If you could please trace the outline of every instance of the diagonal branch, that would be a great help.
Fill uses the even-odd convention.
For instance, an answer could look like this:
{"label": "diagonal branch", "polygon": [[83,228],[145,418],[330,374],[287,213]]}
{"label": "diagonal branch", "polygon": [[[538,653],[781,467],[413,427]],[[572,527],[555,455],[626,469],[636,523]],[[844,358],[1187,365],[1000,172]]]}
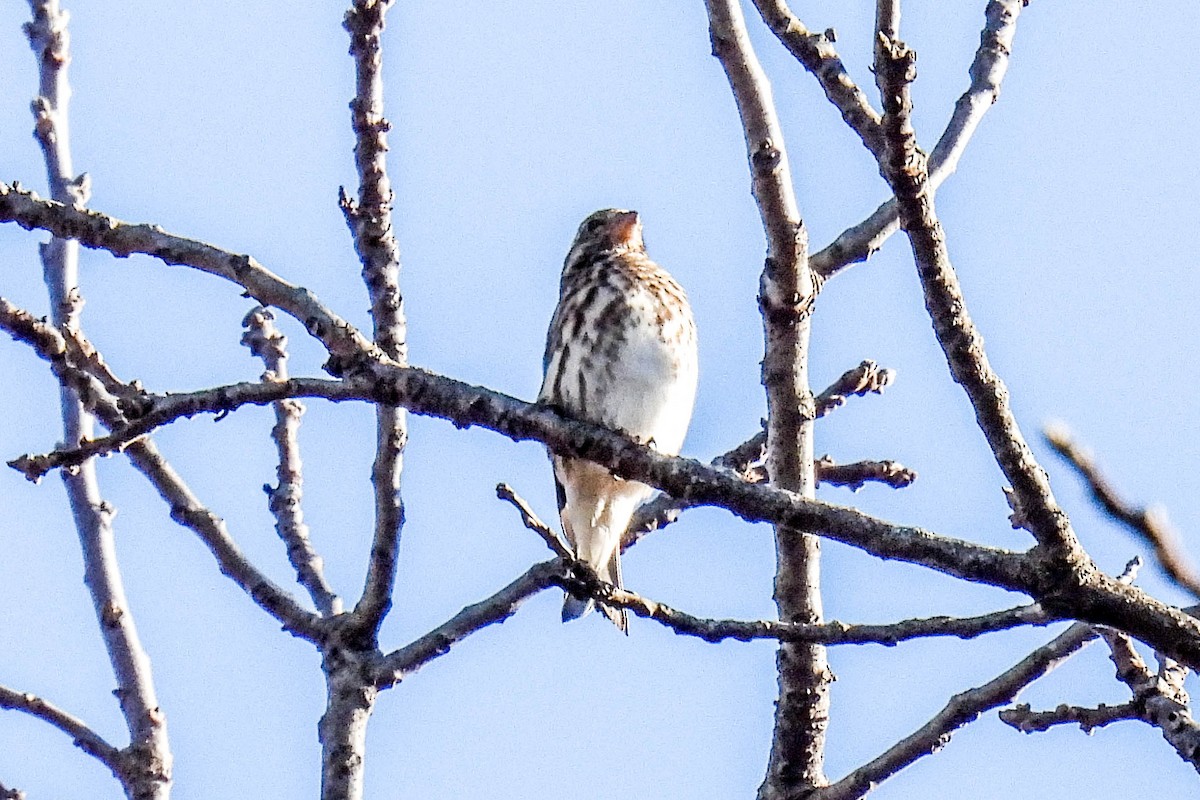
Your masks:
{"label": "diagonal branch", "polygon": [[[342,601],[325,579],[323,560],[312,545],[302,508],[303,476],[298,437],[301,417],[305,409],[299,400],[288,398],[273,403],[276,420],[271,432],[277,453],[277,485],[264,487],[269,499],[269,507],[276,520],[276,531],[285,544],[289,561],[296,571],[299,582],[308,592],[318,610],[327,617],[342,613]],[[255,356],[263,360],[266,370],[262,377],[264,382],[282,382],[288,379],[287,359],[287,339],[275,326],[270,311],[260,306],[248,312],[243,321],[246,330],[241,340]]]}
{"label": "diagonal branch", "polygon": [[830,102],[838,108],[844,121],[863,141],[868,150],[877,155],[882,153],[883,143],[879,114],[871,105],[865,93],[855,84],[834,48],[832,31],[821,33],[810,32],[796,16],[784,0],[752,0],[760,15],[783,45],[818,81]]}
{"label": "diagonal branch", "polygon": [[[229,577],[265,610],[281,622],[287,631],[316,642],[324,635],[317,618],[298,604],[290,595],[272,582],[247,559],[230,535],[224,521],[205,507],[161,454],[152,440],[146,438],[133,442],[126,451],[135,467],[144,474],[170,507],[172,519],[196,533],[216,559],[221,572]],[[50,363],[52,371],[61,384],[77,389],[88,387],[89,374],[71,364],[68,357],[70,351],[63,336],[51,326],[0,298],[0,327],[18,340],[30,345],[38,355]],[[90,395],[93,410],[110,430],[128,427],[128,421],[115,402],[101,392]],[[279,384],[267,384],[278,391]],[[271,396],[264,403],[280,398]]]}
{"label": "diagonal branch", "polygon": [[[129,797],[166,798],[170,792],[172,761],[165,716],[160,709],[149,659],[142,645],[124,586],[116,550],[113,520],[116,510],[102,497],[94,463],[89,461],[62,475],[80,544],[84,565],[84,579],[118,688],[115,692],[131,742],[128,762],[117,774]],[[35,135],[43,154],[52,197],[61,203],[81,208],[88,200],[90,185],[86,175],[76,175],[72,164],[68,107],[71,93],[67,70],[70,61],[68,16],[56,0],[30,0],[32,19],[24,29],[39,63],[39,92],[32,105],[35,121]],[[79,243],[58,236],[40,248],[54,327],[79,332],[83,299],[79,285]],[[70,383],[61,383],[59,391],[64,443],[71,446],[92,437],[95,421]],[[42,718],[67,719],[58,712]]]}
{"label": "diagonal branch", "polygon": [[1171,526],[1164,513],[1156,509],[1136,506],[1123,499],[1104,476],[1091,453],[1076,442],[1069,428],[1062,424],[1047,425],[1042,434],[1052,448],[1074,468],[1086,482],[1094,499],[1112,518],[1121,523],[1153,547],[1156,558],[1166,573],[1176,584],[1196,597],[1200,597],[1200,577],[1184,549],[1177,533]]}
{"label": "diagonal branch", "polygon": [[534,565],[521,576],[491,597],[465,608],[445,623],[407,645],[384,656],[375,669],[376,688],[384,689],[395,685],[431,661],[443,655],[464,639],[485,627],[503,622],[513,615],[522,603],[533,595],[558,583],[565,573],[564,562],[558,558]]}
{"label": "diagonal branch", "polygon": [[121,781],[123,773],[123,757],[121,751],[110,744],[80,719],[36,695],[19,692],[4,686],[0,686],[0,708],[19,711],[40,719],[66,734],[80,750],[96,759],[105,766]]}
{"label": "diagonal branch", "polygon": [[975,411],[976,419],[1000,468],[1011,485],[1018,509],[1017,517],[1048,555],[1079,570],[1092,566],[1079,544],[1066,515],[1057,505],[1046,474],[1035,459],[1016,422],[1005,385],[991,367],[983,346],[983,339],[971,319],[946,246],[945,235],[936,216],[925,156],[917,145],[910,119],[912,105],[908,86],[915,75],[915,54],[899,41],[882,34],[877,45],[876,74],[885,108],[884,128],[888,143],[887,157],[880,164],[882,173],[892,186],[899,204],[902,225],[909,237],[933,327],[955,381],[963,387]]}
{"label": "diagonal branch", "polygon": [[312,336],[321,341],[331,355],[325,368],[337,376],[351,368],[365,356],[387,359],[376,346],[351,324],[331,311],[308,290],[290,283],[266,269],[253,258],[221,249],[203,242],[167,233],[156,225],[126,223],[108,215],[41,198],[16,184],[10,185],[0,182],[0,221],[13,222],[26,229],[44,229],[59,237],[75,239],[83,246],[104,250],[119,258],[136,253],[149,255],[169,265],[184,265],[224,279],[238,286],[252,299],[264,305],[282,309],[299,321]]}
{"label": "diagonal branch", "polygon": [[538,534],[554,554],[565,561],[574,561],[574,554],[561,540],[553,530],[537,517],[528,503],[507,484],[501,483],[496,486],[497,497],[513,505],[518,511],[526,528]]}
{"label": "diagonal branch", "polygon": [[[1028,0],[990,0],[985,10],[986,20],[981,36],[981,42],[969,71],[971,80],[968,90],[957,100],[952,116],[929,158],[929,180],[931,191],[936,190],[956,169],[962,154],[984,115],[999,99],[1001,83],[1007,71],[1018,17]],[[887,239],[900,229],[898,207],[894,199],[890,199],[865,220],[843,232],[831,244],[812,256],[810,262],[813,270],[826,279],[855,263],[864,261],[880,248]]]}
{"label": "diagonal branch", "polygon": [[[350,105],[356,142],[354,152],[360,182],[356,200],[341,191],[341,204],[362,265],[362,275],[369,292],[375,341],[385,354],[399,364],[407,364],[406,318],[399,283],[400,255],[392,224],[393,195],[386,164],[388,122],[384,116],[382,69],[382,36],[391,0],[355,0],[343,24],[349,33],[356,72],[356,94]],[[375,503],[375,530],[363,593],[354,611],[355,624],[373,638],[391,603],[404,510],[399,488],[408,426],[403,408],[378,404],[376,457],[372,469]]]}
{"label": "diagonal branch", "polygon": [[953,696],[944,708],[919,729],[876,758],[834,783],[818,789],[808,797],[812,800],[850,800],[861,797],[870,791],[872,787],[923,757],[939,750],[956,730],[973,721],[986,711],[1009,703],[1028,685],[1049,672],[1097,636],[1089,626],[1077,623],[988,683]]}

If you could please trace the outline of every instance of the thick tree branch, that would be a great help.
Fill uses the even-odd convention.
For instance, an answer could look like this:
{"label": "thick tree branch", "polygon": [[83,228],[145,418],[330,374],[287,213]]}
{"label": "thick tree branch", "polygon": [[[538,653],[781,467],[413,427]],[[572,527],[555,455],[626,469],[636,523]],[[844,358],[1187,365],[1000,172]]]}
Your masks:
{"label": "thick tree branch", "polygon": [[[385,354],[399,364],[407,364],[406,318],[399,283],[400,255],[392,223],[393,195],[386,164],[388,122],[384,116],[382,68],[382,36],[391,0],[355,0],[343,23],[349,33],[356,72],[356,94],[350,105],[356,142],[354,151],[359,180],[358,199],[352,199],[342,190],[341,204],[362,265],[362,275],[369,292],[375,341]],[[407,425],[404,409],[378,404],[376,457],[372,469],[375,504],[375,530],[363,593],[354,610],[356,624],[373,639],[391,603],[404,511],[400,490]]]}
{"label": "thick tree branch", "polygon": [[123,781],[123,754],[81,720],[36,695],[19,692],[0,685],[0,708],[20,711],[42,720],[66,734],[80,750],[96,759],[111,771],[118,779]]}
{"label": "thick tree branch", "polygon": [[[707,0],[712,49],[726,73],[741,119],[755,197],[767,240],[767,255],[760,283],[759,303],[763,318],[765,346],[762,374],[768,407],[766,467],[773,485],[813,499],[816,489],[813,446],[814,398],[808,382],[808,355],[812,307],[820,287],[808,265],[807,234],[794,194],[782,130],[779,124],[769,83],[756,57],[745,24],[739,0]],[[823,645],[785,642],[780,645],[777,659],[779,691],[771,753],[765,779],[757,794],[761,800],[790,797],[797,791],[824,783],[824,751],[832,677]],[[819,625],[823,620],[820,586],[820,539],[803,531],[776,525],[777,568],[774,594],[781,621]]]}
{"label": "thick tree branch", "polygon": [[[141,248],[246,285],[249,291],[274,298],[276,307],[309,324],[309,331],[335,353],[331,366],[355,371],[356,380],[381,402],[401,404],[413,412],[445,418],[461,428],[477,424],[515,440],[535,439],[557,453],[602,464],[623,477],[648,483],[689,503],[719,505],[749,521],[767,521],[817,533],[863,549],[880,557],[919,563],[951,575],[1027,593],[1053,613],[1119,628],[1193,667],[1200,666],[1200,625],[1193,619],[1134,588],[1119,585],[1089,564],[1068,581],[1058,561],[1047,561],[1039,550],[1031,552],[1035,558],[935,535],[916,528],[893,525],[851,509],[805,499],[774,488],[747,483],[733,474],[686,459],[664,457],[619,435],[593,425],[564,418],[555,411],[419,369],[398,367],[353,327],[319,303],[308,290],[285,283],[250,259],[165,233],[150,226],[125,226],[109,217],[34,198],[0,183],[0,219],[78,236],[84,245],[126,253]],[[272,596],[272,602],[287,604],[286,594]],[[264,393],[263,402],[279,399],[281,395]]]}
{"label": "thick tree branch", "polygon": [[911,102],[908,85],[915,75],[915,54],[899,41],[882,35],[877,46],[876,73],[885,109],[884,128],[888,143],[887,157],[881,162],[881,171],[892,186],[899,204],[902,226],[909,237],[923,288],[928,312],[954,378],[964,389],[999,467],[1009,481],[1018,506],[1017,518],[1033,535],[1040,546],[1070,570],[1090,563],[1075,537],[1066,514],[1057,506],[1046,474],[1035,459],[1022,434],[1010,407],[1007,388],[991,367],[983,347],[983,339],[970,318],[957,276],[950,262],[943,231],[935,213],[925,157],[917,145],[910,120]]}
{"label": "thick tree branch", "polygon": [[[317,609],[326,617],[342,613],[342,601],[325,580],[323,560],[312,545],[302,508],[303,474],[298,435],[304,405],[298,399],[288,398],[274,402],[275,422],[271,434],[277,453],[277,486],[264,486],[269,499],[269,507],[276,520],[276,531],[285,544],[289,561],[295,569],[299,583],[307,590]],[[279,382],[288,380],[287,359],[287,338],[276,328],[270,311],[260,306],[249,312],[242,322],[246,329],[241,340],[255,356],[263,360],[266,370],[262,377],[264,382]]]}
{"label": "thick tree branch", "polygon": [[[931,190],[935,190],[955,171],[966,146],[985,114],[999,98],[1001,83],[1007,70],[1018,17],[1028,0],[990,0],[985,10],[986,22],[981,35],[981,43],[970,69],[971,82],[967,90],[958,100],[950,120],[930,156],[929,165]],[[829,245],[810,258],[811,268],[825,279],[849,266],[864,261],[880,248],[885,241],[900,228],[898,208],[894,199],[890,199],[863,222],[846,230]]]}
{"label": "thick tree branch", "polygon": [[1061,423],[1047,426],[1042,434],[1053,449],[1074,467],[1087,484],[1094,499],[1107,514],[1122,524],[1152,546],[1157,560],[1169,577],[1182,588],[1200,599],[1200,577],[1183,547],[1179,537],[1161,510],[1136,506],[1123,499],[1103,474],[1090,451],[1076,442],[1069,428]]}

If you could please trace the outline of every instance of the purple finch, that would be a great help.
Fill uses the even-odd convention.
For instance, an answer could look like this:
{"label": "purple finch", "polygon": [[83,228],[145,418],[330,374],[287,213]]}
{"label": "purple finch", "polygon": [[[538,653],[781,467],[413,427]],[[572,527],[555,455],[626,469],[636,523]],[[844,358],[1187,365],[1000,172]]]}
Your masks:
{"label": "purple finch", "polygon": [[[679,453],[691,417],[697,382],[697,346],[694,319],[683,289],[646,254],[637,212],[608,209],[593,213],[581,224],[563,266],[559,301],[548,332],[540,400],[576,418],[615,429],[670,456]],[[637,507],[652,494],[651,486],[613,476],[605,467],[583,460],[552,455],[561,523],[576,557],[594,569],[600,578],[621,588],[620,542]],[[584,616],[595,606],[594,600],[566,595],[562,615],[564,621]],[[602,610],[622,631],[628,631],[625,609],[602,605]]]}

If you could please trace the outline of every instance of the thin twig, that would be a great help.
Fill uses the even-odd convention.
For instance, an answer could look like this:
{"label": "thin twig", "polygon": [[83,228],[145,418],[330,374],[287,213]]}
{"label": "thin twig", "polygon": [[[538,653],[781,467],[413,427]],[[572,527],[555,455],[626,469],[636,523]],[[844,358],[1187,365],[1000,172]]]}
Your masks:
{"label": "thin twig", "polygon": [[123,756],[121,751],[112,745],[80,719],[36,695],[19,692],[0,685],[0,708],[20,711],[42,720],[69,736],[77,747],[85,753],[95,758],[112,772],[118,779],[123,781]]}
{"label": "thin twig", "polygon": [[[990,0],[985,11],[986,21],[981,36],[981,43],[970,69],[971,82],[968,89],[958,100],[951,118],[929,157],[930,191],[935,191],[956,169],[962,154],[984,115],[999,99],[1001,83],[1007,71],[1018,17],[1028,0]],[[811,256],[810,263],[815,273],[827,278],[856,263],[864,261],[881,248],[883,243],[900,228],[898,208],[894,199],[890,199],[865,220],[843,232],[828,246]]]}
{"label": "thin twig", "polygon": [[526,501],[521,497],[507,483],[501,483],[496,486],[497,497],[508,502],[514,506],[520,514],[525,527],[539,535],[555,555],[565,560],[574,560],[574,554],[562,543],[557,534],[538,517]]}
{"label": "thin twig", "polygon": [[[132,443],[125,451],[136,468],[144,474],[170,507],[172,519],[196,533],[213,554],[222,573],[228,576],[265,610],[281,622],[285,629],[309,640],[318,641],[324,634],[317,617],[306,610],[251,563],[232,539],[223,520],[206,508],[161,454],[151,439],[143,438]],[[86,372],[69,364],[69,349],[63,336],[49,324],[0,298],[0,326],[17,340],[30,345],[39,356],[48,361],[55,376],[64,386],[75,386],[78,380],[91,378]],[[91,407],[109,429],[121,429],[129,425],[114,399],[101,390],[90,397]],[[265,384],[278,392],[279,384]],[[270,402],[280,398],[273,396],[261,402]]]}
{"label": "thin twig", "polygon": [[[62,447],[44,454],[26,454],[11,460],[8,464],[34,483],[54,469],[72,468],[93,457],[123,451],[158,428],[203,413],[225,414],[245,405],[261,405],[292,401],[298,398],[321,398],[336,402],[351,400],[370,401],[377,395],[362,384],[315,378],[287,378],[234,384],[191,392],[160,395],[141,393],[134,399],[128,395],[121,405],[137,414],[131,418],[126,413],[112,420],[115,427],[109,435],[88,440],[72,447]],[[88,396],[92,408],[108,405],[119,411],[114,402],[103,394],[93,392]],[[0,313],[15,306],[0,306]]]}
{"label": "thin twig", "polygon": [[[112,524],[115,510],[101,495],[94,462],[86,461],[63,477],[83,556],[84,578],[117,685],[116,695],[131,742],[127,762],[116,774],[130,798],[166,798],[170,793],[172,760],[165,716],[159,706],[150,661],[141,643],[123,583]],[[56,0],[29,0],[33,18],[24,28],[39,65],[39,92],[32,105],[35,121],[35,136],[43,153],[52,199],[80,208],[87,202],[91,187],[86,175],[76,175],[72,162],[68,108],[71,92],[67,71],[70,63],[68,16]],[[53,325],[65,331],[80,331],[83,298],[79,285],[79,243],[56,237],[40,248]],[[92,437],[95,421],[69,382],[59,384],[64,443],[71,446]]]}
{"label": "thin twig", "polygon": [[895,489],[905,488],[913,483],[917,478],[917,472],[895,461],[862,461],[845,464],[836,464],[827,454],[816,461],[817,478],[819,483],[846,487],[856,492],[868,482],[882,483]]}
{"label": "thin twig", "polygon": [[1023,733],[1043,732],[1055,726],[1067,724],[1077,724],[1084,733],[1090,733],[1094,730],[1116,722],[1141,719],[1136,703],[1130,702],[1113,706],[1101,704],[1095,707],[1085,707],[1062,704],[1050,711],[1033,711],[1028,704],[1019,704],[1011,708],[1000,710],[999,717],[1004,723]]}
{"label": "thin twig", "polygon": [[1152,546],[1157,560],[1167,575],[1181,588],[1200,599],[1200,577],[1183,547],[1180,537],[1170,524],[1164,512],[1159,509],[1136,506],[1123,499],[1103,474],[1090,451],[1077,443],[1070,429],[1063,423],[1054,423],[1043,428],[1043,435],[1048,444],[1077,471],[1087,484],[1093,498],[1107,514]]}
{"label": "thin twig", "polygon": [[939,617],[910,619],[888,624],[851,624],[835,621],[816,624],[794,623],[770,620],[745,621],[741,620],[699,618],[626,590],[614,590],[604,596],[605,601],[627,608],[637,616],[654,620],[682,635],[693,636],[714,644],[729,639],[741,641],[772,639],[784,642],[801,642],[828,645],[853,644],[876,644],[891,646],[915,638],[948,636],[969,639],[984,634],[1027,625],[1045,625],[1054,622],[1038,605],[1028,605],[970,618]]}
{"label": "thin twig", "polygon": [[565,574],[564,562],[557,558],[534,565],[521,576],[491,597],[465,608],[449,620],[406,646],[384,656],[375,671],[376,686],[381,689],[393,686],[434,659],[446,654],[455,645],[484,627],[503,622],[513,615],[522,603],[533,595],[560,582]]}
{"label": "thin twig", "polygon": [[864,396],[869,393],[881,394],[896,378],[896,370],[880,368],[873,360],[864,360],[857,366],[847,371],[815,398],[816,416],[822,417],[843,405],[850,396]]}
{"label": "thin twig", "polygon": [[[298,435],[304,405],[296,398],[274,401],[275,423],[270,434],[277,450],[277,485],[264,487],[269,499],[269,507],[276,520],[276,531],[285,544],[289,560],[297,574],[298,581],[308,592],[318,610],[327,617],[342,613],[342,601],[325,579],[322,559],[312,545],[302,508],[303,474]],[[241,341],[255,356],[263,360],[266,370],[262,377],[264,382],[280,382],[288,380],[287,359],[287,339],[274,324],[270,311],[260,306],[249,312],[242,321],[246,329]]]}

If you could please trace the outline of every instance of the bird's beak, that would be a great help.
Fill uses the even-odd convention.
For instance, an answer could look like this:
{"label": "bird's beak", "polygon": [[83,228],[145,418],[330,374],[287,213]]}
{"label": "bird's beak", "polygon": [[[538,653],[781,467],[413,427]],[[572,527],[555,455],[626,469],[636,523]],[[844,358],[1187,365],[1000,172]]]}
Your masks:
{"label": "bird's beak", "polygon": [[610,223],[611,238],[614,243],[635,247],[643,245],[640,219],[637,211],[623,211],[615,216]]}

